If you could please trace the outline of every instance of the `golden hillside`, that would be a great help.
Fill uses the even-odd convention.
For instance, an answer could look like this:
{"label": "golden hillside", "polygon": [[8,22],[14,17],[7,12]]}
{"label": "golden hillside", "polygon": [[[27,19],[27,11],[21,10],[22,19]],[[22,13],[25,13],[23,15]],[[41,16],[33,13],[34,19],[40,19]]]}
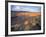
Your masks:
{"label": "golden hillside", "polygon": [[24,12],[26,13],[21,12],[20,13],[16,13],[16,16],[36,16],[41,15],[40,12]]}

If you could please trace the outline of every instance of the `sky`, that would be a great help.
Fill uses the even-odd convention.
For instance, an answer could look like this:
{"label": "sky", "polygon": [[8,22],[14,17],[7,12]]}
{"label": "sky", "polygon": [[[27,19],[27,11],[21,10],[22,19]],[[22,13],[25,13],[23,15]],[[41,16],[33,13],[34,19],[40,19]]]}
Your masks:
{"label": "sky", "polygon": [[11,5],[11,11],[24,11],[35,12],[41,12],[41,7],[39,6],[26,6],[22,5],[24,6],[16,5]]}

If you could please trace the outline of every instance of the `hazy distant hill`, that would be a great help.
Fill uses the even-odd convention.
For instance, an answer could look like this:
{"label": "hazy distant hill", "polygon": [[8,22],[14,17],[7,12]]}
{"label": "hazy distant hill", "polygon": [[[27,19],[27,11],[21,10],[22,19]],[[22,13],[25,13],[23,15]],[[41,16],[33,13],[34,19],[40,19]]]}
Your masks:
{"label": "hazy distant hill", "polygon": [[34,16],[41,15],[40,12],[32,12],[20,11],[11,11],[11,15],[12,17],[19,16]]}

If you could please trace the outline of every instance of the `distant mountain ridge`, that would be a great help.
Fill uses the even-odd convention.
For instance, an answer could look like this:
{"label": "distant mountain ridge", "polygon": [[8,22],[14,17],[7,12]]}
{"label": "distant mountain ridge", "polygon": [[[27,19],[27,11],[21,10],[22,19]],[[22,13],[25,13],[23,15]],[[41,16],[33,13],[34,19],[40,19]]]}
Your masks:
{"label": "distant mountain ridge", "polygon": [[32,12],[20,11],[11,11],[11,16],[38,16],[42,14],[39,12]]}

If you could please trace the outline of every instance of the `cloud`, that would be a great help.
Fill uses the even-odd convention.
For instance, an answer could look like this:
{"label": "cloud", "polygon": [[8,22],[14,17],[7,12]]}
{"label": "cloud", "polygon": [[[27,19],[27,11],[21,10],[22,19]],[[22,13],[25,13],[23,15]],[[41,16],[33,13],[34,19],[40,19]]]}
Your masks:
{"label": "cloud", "polygon": [[40,12],[41,11],[41,7],[39,6],[19,6],[11,5],[11,10],[14,11],[24,11],[35,12]]}

